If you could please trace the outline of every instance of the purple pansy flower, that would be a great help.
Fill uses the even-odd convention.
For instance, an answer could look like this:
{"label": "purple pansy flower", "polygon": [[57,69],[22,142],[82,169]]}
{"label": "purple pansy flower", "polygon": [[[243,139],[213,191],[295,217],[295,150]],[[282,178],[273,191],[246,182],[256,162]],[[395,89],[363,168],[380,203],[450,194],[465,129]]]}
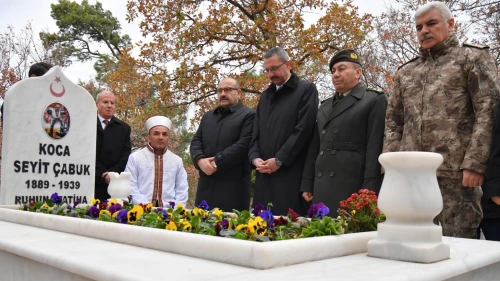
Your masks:
{"label": "purple pansy flower", "polygon": [[[321,201],[320,203],[311,205],[311,206],[308,211],[308,216],[309,218],[313,218],[320,215],[319,211],[322,209],[322,211],[320,212],[324,213],[327,209],[327,213],[325,215],[329,212],[329,210]],[[321,208],[324,208],[322,207],[326,207],[326,210]]]}
{"label": "purple pansy flower", "polygon": [[267,225],[270,227],[268,228],[272,230],[274,229],[273,224],[274,220],[274,216],[271,212],[271,210],[269,207],[268,210],[264,211],[261,212],[259,216],[264,220],[267,221]]}
{"label": "purple pansy flower", "polygon": [[322,219],[328,214],[330,210],[329,209],[326,205],[321,206],[318,210],[317,213],[318,216],[321,216],[321,220]]}
{"label": "purple pansy flower", "polygon": [[168,212],[162,208],[157,208],[156,211],[157,214],[162,213],[163,215],[163,220],[167,219],[168,217]]}
{"label": "purple pansy flower", "polygon": [[68,204],[67,209],[71,211],[73,208],[70,204],[69,206]]}
{"label": "purple pansy flower", "polygon": [[209,208],[209,206],[205,200],[202,200],[198,207],[199,208],[206,210],[210,209]]}
{"label": "purple pansy flower", "polygon": [[62,203],[62,196],[59,196],[58,193],[53,193],[55,194],[52,194],[50,199],[51,199],[54,204],[58,204],[58,205]]}
{"label": "purple pansy flower", "polygon": [[220,223],[220,225],[223,229],[227,229],[229,225],[229,223],[227,219],[223,219]]}
{"label": "purple pansy flower", "polygon": [[253,211],[254,212],[252,212],[254,216],[259,216],[261,212],[265,210],[264,206],[261,204],[257,204],[259,205],[254,206]]}
{"label": "purple pansy flower", "polygon": [[80,204],[81,202],[81,200],[76,200],[74,203],[73,208],[74,208]]}
{"label": "purple pansy flower", "polygon": [[128,210],[122,209],[124,210],[120,210],[116,217],[116,219],[117,219],[119,223],[127,224],[128,221],[127,216]]}
{"label": "purple pansy flower", "polygon": [[119,204],[115,204],[111,206],[108,209],[108,211],[112,214],[120,210],[121,210],[121,205]]}
{"label": "purple pansy flower", "polygon": [[95,206],[91,206],[88,211],[87,215],[88,215],[93,218],[98,218],[99,216],[99,208]]}
{"label": "purple pansy flower", "polygon": [[171,208],[174,209],[175,207],[175,202],[174,201],[170,201],[168,202]]}

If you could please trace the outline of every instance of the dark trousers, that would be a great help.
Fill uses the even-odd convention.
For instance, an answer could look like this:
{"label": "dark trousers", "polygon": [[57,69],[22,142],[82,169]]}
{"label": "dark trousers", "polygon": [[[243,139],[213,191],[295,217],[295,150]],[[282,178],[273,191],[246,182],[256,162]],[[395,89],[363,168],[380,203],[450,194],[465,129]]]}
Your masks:
{"label": "dark trousers", "polygon": [[486,240],[496,241],[500,241],[500,218],[486,218],[481,221],[477,234],[478,232],[478,239],[480,236],[480,230],[482,230]]}

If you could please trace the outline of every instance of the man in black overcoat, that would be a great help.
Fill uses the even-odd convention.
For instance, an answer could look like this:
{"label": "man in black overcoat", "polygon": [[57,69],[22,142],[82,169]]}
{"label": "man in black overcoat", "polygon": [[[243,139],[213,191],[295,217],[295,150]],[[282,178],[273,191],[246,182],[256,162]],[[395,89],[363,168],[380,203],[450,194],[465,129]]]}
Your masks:
{"label": "man in black overcoat", "polygon": [[112,92],[104,91],[97,95],[96,101],[97,111],[98,112],[97,121],[96,154],[95,198],[101,200],[109,199],[109,195],[107,189],[110,179],[107,172],[116,172],[120,173],[124,171],[131,151],[131,143],[130,139],[131,129],[129,125],[114,116],[115,110],[115,96]]}
{"label": "man in black overcoat", "polygon": [[290,59],[287,53],[279,47],[275,47],[266,52],[264,56],[264,71],[272,83],[262,94],[257,108],[249,154],[249,158],[256,169],[256,182],[253,201],[253,205],[261,204],[265,206],[269,203],[273,204],[272,212],[276,215],[286,215],[289,208],[302,215],[307,212],[306,208],[307,202],[302,198],[300,190],[300,183],[308,146],[311,139],[319,103],[317,90],[314,84],[304,79],[299,78],[295,73],[291,71]]}
{"label": "man in black overcoat", "polygon": [[387,98],[383,93],[366,88],[359,80],[362,74],[362,70],[358,55],[354,50],[346,49],[339,52],[333,56],[329,63],[336,92],[334,96],[322,102],[317,115],[317,119],[302,178],[301,190],[306,201],[312,200],[313,204],[321,202],[330,208],[330,216],[336,216],[340,201],[346,199],[352,194],[364,188],[378,192],[382,183],[381,168],[377,158],[382,153],[387,102]]}
{"label": "man in black overcoat", "polygon": [[234,78],[225,78],[220,81],[217,89],[218,107],[205,113],[203,116],[197,131],[192,140],[190,147],[190,153],[194,164],[199,171],[199,179],[195,202],[197,207],[203,199],[212,208],[217,207],[224,211],[240,210],[249,209],[250,201],[251,168],[248,158],[248,151],[252,133],[255,111],[242,104],[240,100],[242,93],[239,83]]}

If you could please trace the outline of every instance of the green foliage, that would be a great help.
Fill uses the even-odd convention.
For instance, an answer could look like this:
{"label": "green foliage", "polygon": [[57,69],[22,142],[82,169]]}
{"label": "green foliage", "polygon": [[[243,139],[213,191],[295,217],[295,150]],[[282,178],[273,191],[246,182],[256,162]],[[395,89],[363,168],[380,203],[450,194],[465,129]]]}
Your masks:
{"label": "green foliage", "polygon": [[342,222],[340,221],[335,221],[330,217],[326,217],[322,220],[312,221],[306,228],[302,229],[302,235],[305,237],[323,236],[328,235],[338,235],[343,233]]}
{"label": "green foliage", "polygon": [[[65,56],[69,64],[72,59],[79,61],[85,61],[93,59],[98,59],[94,66],[98,74],[98,80],[109,70],[116,68],[116,64],[123,50],[131,46],[131,38],[127,35],[120,35],[121,27],[117,18],[115,18],[109,10],[103,10],[101,2],[96,2],[96,5],[91,5],[85,0],[79,3],[67,0],[59,0],[59,4],[51,4],[51,14],[60,30],[56,33],[42,33],[41,38],[46,48],[54,48],[56,52]],[[101,51],[95,43],[104,44],[106,47],[106,52]]]}

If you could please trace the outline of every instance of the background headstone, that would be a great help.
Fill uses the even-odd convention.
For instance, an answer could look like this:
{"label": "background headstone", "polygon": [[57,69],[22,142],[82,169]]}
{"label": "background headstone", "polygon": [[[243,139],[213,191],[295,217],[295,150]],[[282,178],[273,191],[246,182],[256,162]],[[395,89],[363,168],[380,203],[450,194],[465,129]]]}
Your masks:
{"label": "background headstone", "polygon": [[0,191],[0,204],[8,205],[15,204],[28,204],[32,201],[40,201],[56,192],[70,205],[77,200],[87,203],[94,196],[96,131],[97,110],[94,99],[85,89],[73,83],[64,75],[59,67],[53,67],[44,76],[25,79],[17,83],[9,89],[5,96],[1,174],[2,184]]}

